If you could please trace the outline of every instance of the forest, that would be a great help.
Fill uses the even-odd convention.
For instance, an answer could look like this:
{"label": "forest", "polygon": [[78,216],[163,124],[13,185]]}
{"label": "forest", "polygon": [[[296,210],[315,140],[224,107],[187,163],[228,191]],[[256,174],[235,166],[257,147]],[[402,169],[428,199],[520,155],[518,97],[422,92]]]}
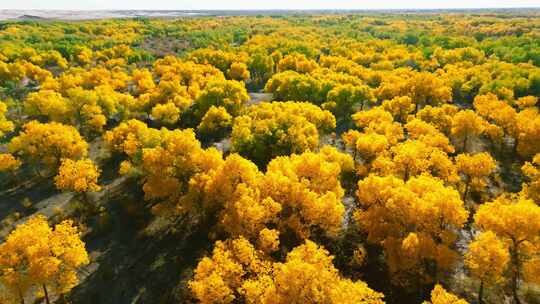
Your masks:
{"label": "forest", "polygon": [[511,11],[307,14],[273,14],[171,18],[136,18],[71,21],[49,20],[9,20],[0,22],[0,303],[113,304],[133,303],[392,304],[540,304],[540,17],[540,10]]}

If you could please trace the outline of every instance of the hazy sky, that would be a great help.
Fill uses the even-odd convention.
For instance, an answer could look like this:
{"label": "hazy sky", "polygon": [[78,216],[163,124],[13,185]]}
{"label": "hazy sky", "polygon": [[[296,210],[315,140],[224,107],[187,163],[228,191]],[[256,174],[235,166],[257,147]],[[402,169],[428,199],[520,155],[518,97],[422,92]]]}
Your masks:
{"label": "hazy sky", "polygon": [[0,0],[0,9],[118,9],[159,9],[163,10],[184,9],[378,9],[421,8],[476,8],[527,7],[540,7],[540,0],[446,0],[442,1],[424,0],[383,0],[379,1],[369,0],[269,0],[262,1],[256,0],[163,0]]}

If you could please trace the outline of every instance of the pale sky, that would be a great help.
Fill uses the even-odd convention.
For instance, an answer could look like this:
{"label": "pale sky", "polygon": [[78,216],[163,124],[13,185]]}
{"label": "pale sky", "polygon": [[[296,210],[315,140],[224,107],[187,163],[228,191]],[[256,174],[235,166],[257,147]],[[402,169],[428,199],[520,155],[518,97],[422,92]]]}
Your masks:
{"label": "pale sky", "polygon": [[0,0],[0,9],[57,9],[80,10],[132,9],[180,10],[203,9],[210,9],[214,10],[225,9],[235,10],[240,9],[405,9],[423,8],[427,9],[442,8],[496,8],[519,7],[540,7],[540,0],[446,0],[442,1],[424,0],[383,0],[379,1],[369,0],[275,0],[260,1],[256,0],[142,0]]}

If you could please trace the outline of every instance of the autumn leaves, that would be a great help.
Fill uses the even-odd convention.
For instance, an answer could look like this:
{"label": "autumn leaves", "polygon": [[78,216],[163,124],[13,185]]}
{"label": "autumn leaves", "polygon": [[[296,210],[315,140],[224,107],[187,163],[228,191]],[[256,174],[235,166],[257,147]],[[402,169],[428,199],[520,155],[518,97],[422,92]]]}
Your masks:
{"label": "autumn leaves", "polygon": [[[236,154],[231,154],[224,159],[220,152],[212,148],[203,149],[191,130],[154,130],[137,121],[130,121],[107,133],[105,137],[111,147],[129,156],[130,172],[138,172],[144,183],[143,188],[147,200],[156,202],[154,213],[169,216],[187,213],[205,218],[204,222],[229,237],[227,241],[217,241],[212,258],[205,258],[200,263],[190,287],[201,302],[228,301],[241,298],[249,302],[272,301],[279,303],[290,300],[289,296],[296,294],[298,303],[310,297],[325,299],[336,299],[343,296],[337,288],[345,288],[354,297],[340,300],[346,302],[360,299],[379,304],[381,296],[367,288],[365,283],[340,279],[327,251],[309,241],[305,244],[311,251],[282,265],[272,257],[277,251],[285,252],[315,234],[335,235],[341,230],[345,208],[342,202],[344,190],[341,186],[340,178],[344,172],[353,170],[353,163],[351,158],[332,147],[323,147],[319,153],[307,152],[274,158],[263,173],[250,161]],[[276,103],[274,107],[281,107],[283,115],[291,115],[292,111],[310,118],[314,123],[321,124],[326,118],[318,108],[308,104]],[[314,284],[319,288],[328,284],[338,284],[322,294],[312,294],[314,291],[300,282],[288,291],[283,284],[293,276],[307,271],[320,272],[322,282],[311,281],[314,273],[307,273],[303,282]],[[299,139],[293,137],[288,141],[277,141],[290,150]],[[262,113],[254,110],[253,115],[254,119],[263,119]],[[265,119],[276,119],[271,114],[276,112],[267,112]],[[310,260],[320,255],[324,257],[324,261]],[[289,255],[305,248],[297,246]],[[267,106],[260,104],[261,111]],[[257,132],[262,128],[253,128]],[[273,153],[269,150],[260,152]],[[274,291],[267,290],[272,286]]]}
{"label": "autumn leaves", "polygon": [[37,216],[30,219],[25,223],[18,226],[0,246],[0,266],[2,270],[1,282],[3,287],[0,296],[3,302],[12,303],[25,303],[25,299],[31,294],[39,294],[43,296],[48,304],[54,299],[51,295],[58,296],[66,293],[79,283],[77,270],[89,263],[89,258],[84,245],[80,238],[80,234],[71,220],[64,221],[50,228],[45,217]]}

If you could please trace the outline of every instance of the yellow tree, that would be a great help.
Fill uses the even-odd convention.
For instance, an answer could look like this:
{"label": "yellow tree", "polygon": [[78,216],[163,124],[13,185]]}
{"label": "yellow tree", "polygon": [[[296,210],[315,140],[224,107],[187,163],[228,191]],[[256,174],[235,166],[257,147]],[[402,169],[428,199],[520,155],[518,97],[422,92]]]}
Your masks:
{"label": "yellow tree", "polygon": [[246,58],[241,58],[247,54],[243,53],[236,53],[219,50],[216,50],[205,48],[193,51],[190,55],[189,59],[195,62],[203,64],[209,64],[214,66],[220,70],[225,74],[234,62],[244,62]]}
{"label": "yellow tree", "polygon": [[384,249],[386,261],[393,281],[400,285],[409,286],[421,289],[421,284],[432,282],[451,268],[458,255],[452,248],[457,238],[456,232],[462,227],[468,216],[458,192],[450,187],[446,187],[441,180],[427,175],[421,175],[410,179],[406,182],[391,175],[383,177],[372,175],[358,182],[357,196],[359,201],[359,207],[354,216],[358,224],[367,234],[368,242],[381,245]]}
{"label": "yellow tree", "polygon": [[51,303],[49,292],[52,291],[60,295],[70,291],[78,282],[77,269],[88,264],[89,260],[84,243],[80,238],[80,234],[72,221],[68,220],[56,225],[53,229],[49,226],[45,217],[37,216],[32,218],[25,223],[18,226],[8,236],[6,240],[0,247],[0,282],[5,288],[9,292],[23,304],[26,295],[35,287],[42,288],[47,303]]}
{"label": "yellow tree", "polygon": [[377,89],[376,94],[379,99],[391,99],[397,96],[409,96],[415,104],[415,112],[417,112],[423,107],[427,105],[436,106],[452,101],[452,91],[450,87],[444,83],[442,79],[434,74],[427,72],[415,72],[403,77],[388,77]]}
{"label": "yellow tree", "polygon": [[142,148],[151,148],[160,144],[162,139],[163,134],[168,131],[165,129],[160,130],[149,128],[144,122],[134,119],[133,119],[123,122],[118,126],[104,134],[104,139],[107,145],[112,152],[123,153],[134,161],[139,160],[142,153]]}
{"label": "yellow tree", "polygon": [[202,304],[225,303],[232,303],[240,299],[239,288],[260,276],[270,275],[272,263],[262,259],[261,255],[245,238],[238,238],[229,240],[216,242],[211,257],[204,257],[198,264],[194,272],[194,276],[188,285],[196,299]]}
{"label": "yellow tree", "polygon": [[[247,296],[248,303],[273,303],[280,304],[289,303],[293,304],[308,303],[383,304],[383,295],[370,289],[365,282],[342,278],[332,262],[333,258],[327,250],[308,240],[304,244],[295,248],[287,254],[285,263],[275,263],[273,269],[273,281],[267,289],[258,297]],[[247,295],[256,293],[245,288]]]}
{"label": "yellow tree", "polygon": [[337,85],[327,93],[327,101],[320,106],[324,109],[329,110],[337,117],[341,117],[348,118],[356,105],[360,105],[363,109],[366,102],[373,102],[375,99],[369,87],[364,85],[359,86],[355,86],[351,84]]}
{"label": "yellow tree", "polygon": [[379,125],[387,123],[393,123],[393,118],[391,113],[386,111],[380,107],[375,107],[365,111],[361,111],[356,113],[352,115],[352,118],[358,128],[375,128]]}
{"label": "yellow tree", "polygon": [[54,122],[50,123],[42,123],[35,121],[31,121],[23,126],[23,130],[9,142],[8,148],[12,154],[23,159],[24,161],[28,161],[39,173],[39,166],[43,166],[53,172],[57,170],[60,165],[61,159],[77,159],[87,156],[88,144],[74,127]]}
{"label": "yellow tree", "polygon": [[534,96],[523,96],[525,97],[518,98],[515,102],[521,110],[522,109],[533,107],[536,106],[536,105],[538,101],[538,97]]}
{"label": "yellow tree", "polygon": [[265,86],[265,91],[273,94],[274,99],[285,101],[289,100],[308,101],[312,103],[319,104],[323,103],[326,100],[328,92],[334,84],[324,82],[321,80],[310,74],[301,74],[291,70],[278,73],[273,75],[268,81]]}
{"label": "yellow tree", "polygon": [[231,79],[239,81],[245,81],[249,79],[250,77],[250,72],[247,65],[245,63],[239,62],[235,62],[230,65],[230,67],[227,72],[228,75]]}
{"label": "yellow tree", "polygon": [[[263,174],[258,170],[257,166],[250,161],[241,157],[237,154],[230,154],[216,169],[211,172],[209,177],[205,177],[201,186],[200,193],[197,197],[206,208],[211,208],[215,210],[219,210],[218,220],[220,227],[232,237],[237,237],[242,236],[249,240],[254,242],[261,236],[260,234],[265,228],[267,224],[274,223],[276,219],[276,215],[281,211],[281,205],[269,198],[262,196],[258,188],[259,184],[262,180]],[[267,238],[264,242],[264,247],[269,246]]]}
{"label": "yellow tree", "polygon": [[519,136],[519,130],[516,110],[505,101],[503,100],[499,100],[497,96],[491,93],[487,93],[489,94],[476,96],[474,100],[474,105],[476,112],[490,122],[498,126],[504,130],[504,133],[515,139],[515,148],[517,147]]}
{"label": "yellow tree", "polygon": [[405,180],[423,173],[427,173],[440,178],[448,182],[453,182],[457,180],[457,171],[452,161],[446,153],[436,147],[430,146],[423,141],[419,140],[407,140],[396,145],[390,148],[387,153],[380,154],[371,164],[371,171],[380,175],[394,175],[402,178]]}
{"label": "yellow tree", "polygon": [[116,92],[110,85],[101,85],[93,89],[87,90],[79,86],[72,87],[61,90],[66,97],[56,91],[44,88],[39,91],[31,93],[27,96],[24,102],[25,110],[28,115],[36,117],[45,117],[52,121],[72,124],[82,131],[90,133],[100,133],[107,121],[107,116],[118,113],[118,105],[132,96]]}
{"label": "yellow tree", "polygon": [[352,116],[353,121],[357,127],[363,130],[367,133],[376,133],[385,136],[390,145],[395,145],[400,140],[404,138],[403,129],[400,123],[394,122],[391,114],[380,107],[375,107],[367,111],[361,111],[354,114]]}
{"label": "yellow tree", "polygon": [[89,159],[74,160],[70,159],[62,159],[60,167],[57,176],[54,177],[56,187],[61,190],[76,191],[74,192],[82,193],[99,191],[100,187],[98,184],[98,180],[100,173],[99,168]]}
{"label": "yellow tree", "polygon": [[163,104],[158,104],[153,107],[151,111],[152,118],[153,118],[165,125],[174,125],[179,121],[181,112],[179,108],[172,102],[170,102]]}
{"label": "yellow tree", "polygon": [[509,255],[507,246],[491,231],[486,231],[477,236],[474,241],[469,244],[469,249],[465,256],[465,264],[472,276],[480,281],[480,285],[478,295],[478,302],[482,304],[483,300],[484,286],[500,283],[503,279],[503,274],[507,267],[509,260]]}
{"label": "yellow tree", "polygon": [[21,161],[14,157],[12,154],[8,153],[0,153],[0,172],[12,172],[18,169],[21,165]]}
{"label": "yellow tree", "polygon": [[498,98],[496,94],[489,93],[485,95],[479,95],[475,97],[474,102],[474,107],[477,113],[487,119],[492,121],[505,129],[509,135],[515,135],[515,130],[514,132],[516,121],[515,121],[517,113],[516,110],[505,101]]}
{"label": "yellow tree", "polygon": [[212,256],[203,258],[196,268],[194,278],[188,284],[195,297],[203,304],[240,302],[269,304],[304,303],[383,304],[383,295],[372,290],[363,281],[354,281],[342,278],[332,262],[333,257],[323,248],[308,240],[288,253],[286,260],[282,263],[274,261],[257,250],[246,239],[241,238],[216,242]]}
{"label": "yellow tree", "polygon": [[404,122],[407,120],[407,116],[412,113],[415,109],[415,105],[411,97],[407,96],[397,96],[389,100],[382,101],[382,106],[384,110],[392,114],[396,120],[400,122]]}
{"label": "yellow tree", "polygon": [[251,77],[256,87],[259,88],[262,86],[264,87],[264,83],[269,79],[274,69],[274,62],[272,57],[266,54],[266,52],[256,52],[251,54],[250,58],[249,67]]}
{"label": "yellow tree", "polygon": [[529,179],[529,183],[523,183],[522,190],[528,197],[532,199],[536,202],[540,202],[540,154],[536,154],[531,162],[527,162],[523,165],[521,169],[525,176]]}
{"label": "yellow tree", "polygon": [[518,128],[518,132],[516,149],[519,155],[523,157],[532,157],[540,151],[540,116],[537,108],[528,108],[519,112],[516,119],[519,123],[517,124]]}
{"label": "yellow tree", "polygon": [[320,135],[329,133],[334,129],[336,124],[334,116],[328,111],[322,110],[317,106],[309,103],[297,102],[275,102],[269,103],[265,102],[252,107],[243,115],[236,118],[233,126],[231,139],[233,150],[255,162],[258,166],[264,166],[273,158],[277,156],[303,152],[307,150],[315,150],[319,143]]}
{"label": "yellow tree", "polygon": [[394,170],[386,174],[390,174],[393,171],[396,176],[400,176],[406,181],[411,177],[418,175],[429,170],[431,164],[429,157],[432,149],[422,142],[413,140],[409,140],[399,144],[392,148],[392,163]]}
{"label": "yellow tree", "polygon": [[415,139],[420,141],[431,147],[437,148],[447,153],[451,153],[455,152],[454,147],[450,144],[450,140],[440,131],[436,127],[430,123],[414,118],[409,121],[405,124],[405,128],[409,139]]}
{"label": "yellow tree", "polygon": [[199,185],[199,179],[204,180],[210,171],[216,168],[223,162],[221,153],[213,148],[203,150],[192,129],[181,130],[177,129],[172,131],[162,130],[161,141],[157,146],[150,148],[143,148],[140,155],[140,162],[138,166],[143,177],[143,189],[145,193],[145,198],[158,204],[154,210],[161,214],[168,214],[172,216],[190,211],[198,211],[202,214],[208,214],[212,215],[215,210],[203,205],[201,200],[192,197],[191,188]]}
{"label": "yellow tree", "polygon": [[63,122],[69,119],[65,116],[70,110],[70,106],[67,99],[57,92],[50,90],[40,90],[40,91],[29,93],[24,102],[25,112],[31,116],[44,116],[54,121]]}
{"label": "yellow tree", "polygon": [[416,112],[423,106],[428,105],[434,106],[453,101],[452,100],[452,93],[451,88],[447,85],[437,76],[431,73],[423,72],[416,74],[407,81],[406,91],[411,98],[416,104]]}
{"label": "yellow tree", "polygon": [[437,284],[433,289],[431,293],[431,299],[428,303],[427,301],[423,302],[423,304],[468,304],[468,302],[460,298],[444,289],[441,285]]}
{"label": "yellow tree", "polygon": [[201,119],[211,106],[220,106],[225,108],[230,115],[235,116],[239,114],[242,107],[248,102],[250,98],[243,83],[235,80],[224,80],[216,79],[218,80],[213,80],[207,83],[205,87],[201,92],[195,103],[197,109],[196,114],[199,119]]}
{"label": "yellow tree", "polygon": [[13,131],[15,126],[14,126],[13,122],[9,121],[6,117],[7,112],[8,110],[7,105],[3,102],[0,101],[0,139],[5,136],[6,133]]}
{"label": "yellow tree", "polygon": [[152,73],[147,69],[134,69],[132,72],[132,80],[134,84],[134,90],[136,95],[138,95],[146,93],[150,91],[156,87],[156,85],[154,81]]}
{"label": "yellow tree", "polygon": [[356,141],[355,150],[355,155],[358,154],[365,162],[369,164],[376,156],[382,153],[389,147],[389,143],[386,136],[374,133],[370,133],[366,134],[365,133],[361,133]]}
{"label": "yellow tree", "polygon": [[469,142],[473,139],[483,134],[485,130],[488,123],[481,117],[471,110],[462,110],[457,113],[453,116],[451,130],[451,134],[455,140],[462,143],[461,147],[461,151],[467,151]]}
{"label": "yellow tree", "polygon": [[482,153],[472,154],[459,154],[455,159],[458,172],[462,175],[464,185],[462,195],[464,201],[466,201],[471,188],[475,191],[481,191],[486,187],[488,178],[495,170],[497,166],[496,162],[489,153],[483,152]]}
{"label": "yellow tree", "polygon": [[475,225],[484,231],[492,231],[500,240],[504,242],[510,257],[510,276],[513,300],[518,304],[521,303],[518,295],[519,285],[522,279],[534,281],[538,279],[530,276],[522,277],[523,273],[529,273],[531,269],[528,267],[536,267],[540,250],[539,244],[540,240],[540,207],[531,200],[518,197],[512,197],[507,196],[501,196],[494,201],[481,205],[474,217]]}
{"label": "yellow tree", "polygon": [[356,144],[362,133],[356,130],[349,130],[341,135],[342,139],[346,148],[351,149],[353,153],[353,160],[356,160],[357,156],[357,153]]}
{"label": "yellow tree", "polygon": [[454,116],[459,112],[458,106],[446,104],[438,107],[426,106],[421,110],[417,112],[416,117],[421,120],[431,124],[447,136],[450,136],[453,123]]}
{"label": "yellow tree", "polygon": [[281,72],[289,70],[295,71],[301,73],[309,73],[314,70],[318,67],[317,63],[313,60],[309,59],[304,55],[299,53],[292,53],[284,57],[278,62],[277,67],[278,72]]}
{"label": "yellow tree", "polygon": [[[117,112],[117,105],[122,99],[126,98],[124,94],[116,92],[112,86],[108,84],[103,84],[91,90],[86,90],[81,87],[77,87],[71,88],[66,91],[67,100],[69,100],[68,106],[69,122],[88,134],[101,133],[107,121],[107,117]],[[67,121],[65,117],[63,121]]]}
{"label": "yellow tree", "polygon": [[151,113],[153,118],[164,124],[172,125],[179,121],[180,115],[188,109],[193,103],[193,98],[197,93],[190,91],[193,90],[198,91],[199,89],[198,85],[194,85],[190,87],[183,85],[176,74],[172,79],[166,78],[162,78],[157,87],[143,94],[138,96],[136,103],[141,110],[144,111],[151,107]]}
{"label": "yellow tree", "polygon": [[259,247],[263,252],[267,253],[271,253],[277,251],[279,248],[279,231],[273,229],[264,228],[260,230],[257,241],[258,245],[258,249]]}
{"label": "yellow tree", "polygon": [[353,166],[351,157],[338,152],[333,148],[329,148],[334,151],[326,150],[320,153],[306,152],[300,155],[292,155],[288,157],[277,157],[268,164],[267,171],[260,185],[260,191],[263,198],[268,197],[282,206],[276,224],[280,232],[294,232],[296,238],[303,239],[308,237],[315,231],[321,231],[330,236],[335,236],[341,229],[345,208],[341,200],[345,194],[340,181],[342,173],[352,170]]}
{"label": "yellow tree", "polygon": [[302,240],[314,233],[323,233],[329,236],[334,236],[340,231],[343,218],[344,206],[341,200],[344,194],[340,181],[342,175],[353,170],[353,160],[346,154],[341,153],[332,147],[323,147],[319,153],[308,152],[288,157],[279,157],[270,162],[265,174],[261,173],[253,163],[235,154],[231,154],[216,168],[207,175],[202,177],[198,193],[192,191],[190,197],[209,209],[218,210],[218,221],[223,230],[233,237],[242,236],[252,242],[262,243],[264,251],[275,247],[275,238],[280,244],[280,236],[284,236],[282,247],[290,246],[297,240]]}
{"label": "yellow tree", "polygon": [[233,118],[227,111],[224,107],[219,107],[211,106],[202,119],[200,124],[198,125],[197,129],[199,133],[207,137],[210,137],[218,139],[224,136],[225,132],[231,128]]}
{"label": "yellow tree", "polygon": [[84,65],[89,64],[92,60],[93,55],[93,51],[89,48],[85,46],[77,45],[75,47],[74,54],[73,54],[76,60],[76,62],[80,64],[80,65]]}

